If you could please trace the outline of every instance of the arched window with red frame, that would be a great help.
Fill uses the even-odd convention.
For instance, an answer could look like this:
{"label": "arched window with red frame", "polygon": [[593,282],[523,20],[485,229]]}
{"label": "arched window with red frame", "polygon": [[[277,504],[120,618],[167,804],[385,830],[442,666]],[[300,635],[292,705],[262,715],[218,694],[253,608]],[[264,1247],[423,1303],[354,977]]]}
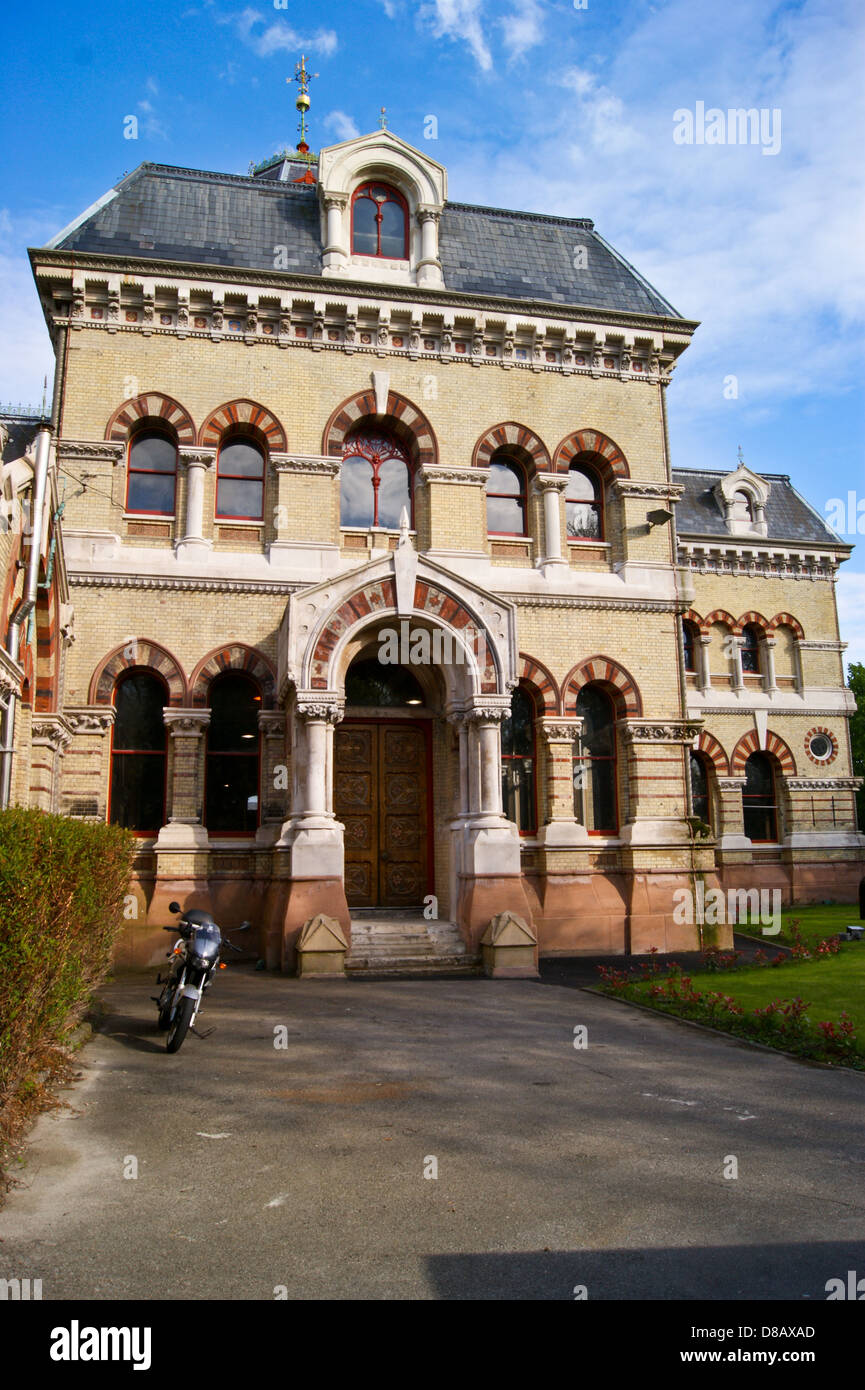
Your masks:
{"label": "arched window with red frame", "polygon": [[569,539],[604,540],[604,520],[603,489],[599,476],[590,465],[574,461],[569,468],[567,488],[565,493],[567,534]]}
{"label": "arched window with red frame", "polygon": [[211,833],[232,834],[251,834],[257,829],[259,820],[260,742],[258,715],[261,708],[261,695],[257,685],[245,675],[230,671],[216,678],[211,684],[209,694],[210,718],[207,734],[205,789],[205,824]]}
{"label": "arched window with red frame", "polygon": [[218,519],[263,520],[265,457],[262,448],[254,438],[242,435],[229,435],[221,442],[217,462],[217,484],[216,515]]}
{"label": "arched window with red frame", "polygon": [[403,508],[408,512],[409,524],[413,526],[413,502],[412,469],[408,451],[400,441],[388,434],[370,431],[361,431],[350,438],[344,445],[340,479],[340,524],[344,527],[360,526],[398,529]]}
{"label": "arched window with red frame", "polygon": [[388,185],[370,181],[358,187],[352,198],[352,252],[356,254],[392,259],[409,259],[408,234],[408,207],[405,199],[397,190]]}
{"label": "arched window with red frame", "polygon": [[699,636],[699,632],[695,624],[685,618],[682,622],[682,643],[685,672],[690,673],[695,673],[697,669],[696,660],[696,647]]}
{"label": "arched window with red frame", "polygon": [[537,831],[535,708],[531,694],[521,686],[513,691],[510,716],[503,721],[501,731],[501,769],[503,805],[505,816],[516,824],[520,835],[531,835]]}
{"label": "arched window with red frame", "polygon": [[755,625],[749,624],[743,628],[741,650],[742,672],[750,674],[761,674],[761,663],[760,656],[761,634],[759,629]]}
{"label": "arched window with red frame", "polygon": [[616,834],[618,830],[617,751],[614,709],[609,696],[598,685],[587,685],[580,690],[576,704],[576,713],[582,720],[582,729],[573,747],[574,813],[576,821],[585,826],[589,834]]}
{"label": "arched window with red frame", "polygon": [[114,692],[115,719],[112,732],[111,775],[109,810],[109,823],[124,826],[140,834],[155,835],[165,822],[167,747],[163,712],[167,699],[167,690],[161,679],[150,669],[134,668],[119,677]]}
{"label": "arched window with red frame", "polygon": [[526,502],[527,483],[525,470],[521,464],[507,457],[495,457],[490,465],[490,474],[486,487],[487,521],[488,534],[525,536],[527,511]]}
{"label": "arched window with red frame", "polygon": [[145,426],[130,437],[128,452],[126,512],[170,517],[175,514],[177,463],[177,448],[175,439],[165,431]]}

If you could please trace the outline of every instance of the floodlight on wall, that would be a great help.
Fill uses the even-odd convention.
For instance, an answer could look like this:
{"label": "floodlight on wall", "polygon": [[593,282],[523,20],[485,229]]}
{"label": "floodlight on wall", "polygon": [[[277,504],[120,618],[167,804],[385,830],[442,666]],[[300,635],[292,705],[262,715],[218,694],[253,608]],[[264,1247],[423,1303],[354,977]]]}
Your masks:
{"label": "floodlight on wall", "polygon": [[650,532],[656,526],[663,525],[673,520],[673,513],[666,509],[660,508],[649,512],[647,515],[647,527]]}

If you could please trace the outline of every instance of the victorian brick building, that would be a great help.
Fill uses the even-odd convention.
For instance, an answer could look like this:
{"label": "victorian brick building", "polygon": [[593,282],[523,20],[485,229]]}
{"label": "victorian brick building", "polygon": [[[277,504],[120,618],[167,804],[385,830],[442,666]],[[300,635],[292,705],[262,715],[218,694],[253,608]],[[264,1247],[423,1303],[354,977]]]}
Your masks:
{"label": "victorian brick building", "polygon": [[[45,679],[16,693],[57,736],[43,741],[39,776],[19,749],[15,789],[71,815],[107,817],[135,828],[138,916],[128,930],[136,960],[152,953],[171,898],[210,907],[228,925],[251,915],[269,963],[293,969],[300,930],[320,911],[335,919],[357,955],[359,914],[400,909],[474,953],[493,917],[513,911],[543,952],[668,950],[695,944],[700,928],[675,920],[674,891],[698,880],[727,887],[781,886],[787,900],[854,896],[865,844],[856,829],[843,666],[832,581],[849,550],[784,477],[732,462],[726,476],[670,464],[666,387],[697,325],[683,318],[597,232],[591,222],[449,203],[444,167],[385,129],[303,157],[279,156],[243,177],[143,164],[30,259],[58,359],[50,485],[67,499],[62,519],[69,588],[54,603],[75,605],[75,639]],[[15,595],[6,584],[4,632]]]}

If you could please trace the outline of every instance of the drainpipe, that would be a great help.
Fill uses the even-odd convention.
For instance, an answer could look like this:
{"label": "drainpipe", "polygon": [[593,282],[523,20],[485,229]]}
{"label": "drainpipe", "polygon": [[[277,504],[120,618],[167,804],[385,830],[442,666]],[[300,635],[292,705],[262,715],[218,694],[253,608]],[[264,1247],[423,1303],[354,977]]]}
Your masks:
{"label": "drainpipe", "polygon": [[[31,511],[31,529],[30,550],[23,596],[14,609],[10,620],[6,643],[7,653],[17,664],[20,650],[22,624],[35,609],[42,535],[44,505],[46,494],[51,433],[47,425],[43,425],[37,434],[36,456]],[[12,766],[17,695],[13,692],[9,698],[3,721],[3,737],[0,749],[0,809],[8,808],[11,796]]]}

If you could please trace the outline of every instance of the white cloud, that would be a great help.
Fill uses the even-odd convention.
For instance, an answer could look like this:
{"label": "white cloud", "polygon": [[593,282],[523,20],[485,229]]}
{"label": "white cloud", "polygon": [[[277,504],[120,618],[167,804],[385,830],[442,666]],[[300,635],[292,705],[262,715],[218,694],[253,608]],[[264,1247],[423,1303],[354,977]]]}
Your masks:
{"label": "white cloud", "polygon": [[851,663],[865,663],[865,573],[848,571],[845,565],[840,571],[837,586],[839,621],[842,641],[847,641],[849,645],[843,656],[845,668]]}
{"label": "white cloud", "polygon": [[379,0],[379,2],[382,6],[387,17],[393,20],[396,16],[397,10],[396,0]]}
{"label": "white cloud", "polygon": [[435,37],[446,37],[457,41],[462,40],[467,44],[481,69],[485,71],[491,70],[493,63],[492,56],[484,35],[481,20],[483,0],[429,0],[421,6],[420,16],[429,21]]}
{"label": "white cloud", "polygon": [[325,117],[323,123],[326,129],[332,130],[340,141],[353,139],[359,136],[360,132],[353,118],[341,110],[334,110]]}
{"label": "white cloud", "polygon": [[304,34],[294,29],[281,18],[268,24],[263,14],[251,7],[247,7],[237,15],[216,17],[220,25],[232,24],[241,40],[260,57],[268,57],[277,52],[284,51],[294,53],[305,48],[328,57],[339,47],[336,32],[330,29],[320,29],[313,34]]}
{"label": "white cloud", "polygon": [[499,21],[503,34],[503,40],[511,58],[517,58],[540,43],[544,35],[542,12],[538,0],[521,0],[516,9],[509,15]]}

